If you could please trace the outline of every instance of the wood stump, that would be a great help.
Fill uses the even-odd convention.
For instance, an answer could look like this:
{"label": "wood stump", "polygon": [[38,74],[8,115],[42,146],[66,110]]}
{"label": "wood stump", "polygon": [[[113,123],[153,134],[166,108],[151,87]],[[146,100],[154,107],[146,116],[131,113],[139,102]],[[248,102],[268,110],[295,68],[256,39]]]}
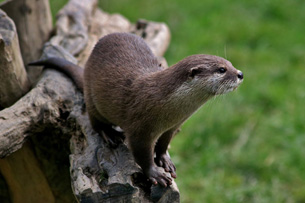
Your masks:
{"label": "wood stump", "polygon": [[[42,73],[36,86],[27,93],[26,85],[8,79],[7,81],[25,88],[21,95],[16,96],[17,103],[9,102],[0,113],[0,169],[10,189],[11,200],[18,202],[20,198],[24,202],[41,202],[45,198],[44,202],[71,202],[76,200],[80,202],[179,202],[179,192],[175,182],[169,187],[152,186],[145,178],[140,168],[135,162],[129,150],[124,143],[116,149],[110,148],[92,128],[89,122],[83,96],[76,88],[70,79],[63,74],[54,70],[47,70]],[[43,46],[41,59],[54,56],[62,57],[83,67],[93,47],[99,38],[114,32],[131,32],[143,37],[164,66],[167,67],[166,60],[162,57],[170,42],[170,33],[166,24],[140,20],[135,24],[130,23],[126,18],[117,14],[111,15],[97,8],[97,0],[70,0],[64,8],[59,12],[56,24],[55,33]],[[26,195],[19,191],[13,172],[8,167],[17,167],[21,160],[26,160],[26,164],[21,165],[31,167],[36,165],[37,173],[43,185],[40,189],[45,196],[37,198],[30,194]],[[20,150],[25,150],[30,158],[22,159],[14,159],[15,163],[10,165],[9,158],[21,152]],[[2,62],[0,58],[1,68],[4,67],[10,70],[19,66],[15,65],[10,66]],[[31,183],[36,185],[35,181],[27,181],[20,184],[24,187]],[[1,79],[0,90],[6,84]],[[23,69],[22,75],[27,76],[24,67],[20,65]],[[12,92],[8,91],[1,94],[6,96]],[[32,187],[29,191],[34,191],[39,188]],[[0,32],[2,34],[3,27],[1,23]],[[0,57],[4,52],[0,48]],[[30,195],[33,199],[25,198]],[[12,57],[11,52],[7,57]],[[18,53],[18,49],[12,48]]]}

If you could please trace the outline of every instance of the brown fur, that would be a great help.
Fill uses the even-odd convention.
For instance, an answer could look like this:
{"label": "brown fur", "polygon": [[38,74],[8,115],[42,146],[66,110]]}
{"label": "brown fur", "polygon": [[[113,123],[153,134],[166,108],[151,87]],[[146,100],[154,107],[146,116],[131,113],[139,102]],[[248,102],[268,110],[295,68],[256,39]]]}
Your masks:
{"label": "brown fur", "polygon": [[[182,60],[168,69],[163,69],[144,40],[134,35],[125,33],[115,33],[104,37],[97,43],[88,60],[84,72],[84,92],[87,109],[92,126],[98,132],[110,143],[114,144],[123,137],[111,127],[115,125],[121,127],[124,131],[127,141],[136,161],[141,167],[146,176],[155,184],[159,183],[164,186],[171,184],[171,179],[164,174],[159,172],[155,163],[171,173],[172,177],[176,178],[175,167],[166,153],[170,141],[184,121],[203,104],[210,98],[218,94],[222,94],[234,90],[242,81],[243,77],[242,73],[234,68],[230,62],[220,57],[209,55],[193,55]],[[53,58],[52,64],[63,69],[67,69],[59,61],[57,65]],[[81,83],[77,78],[81,77],[78,71],[75,83]],[[227,69],[223,74],[219,68]],[[73,74],[66,70],[71,77],[75,78]],[[154,163],[154,153],[157,155]]]}

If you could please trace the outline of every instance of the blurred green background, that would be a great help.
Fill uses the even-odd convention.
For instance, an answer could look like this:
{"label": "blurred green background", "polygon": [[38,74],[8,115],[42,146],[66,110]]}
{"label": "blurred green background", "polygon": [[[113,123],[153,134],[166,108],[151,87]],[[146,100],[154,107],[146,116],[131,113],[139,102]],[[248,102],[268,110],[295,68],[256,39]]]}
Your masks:
{"label": "blurred green background", "polygon": [[[120,13],[133,22],[140,18],[168,23],[172,34],[172,38],[170,46],[165,56],[170,66],[188,55],[203,53],[222,56],[230,60],[235,67],[243,71],[245,78],[244,82],[237,91],[210,101],[185,123],[182,130],[172,142],[170,152],[177,169],[178,177],[176,181],[180,189],[182,202],[305,202],[305,86],[305,5],[303,1],[299,0],[290,1],[284,0],[239,1],[235,0],[175,0],[156,0],[152,1],[142,0],[102,0],[99,5],[103,10],[112,13]],[[51,0],[52,11],[54,15],[66,1],[58,0]]]}

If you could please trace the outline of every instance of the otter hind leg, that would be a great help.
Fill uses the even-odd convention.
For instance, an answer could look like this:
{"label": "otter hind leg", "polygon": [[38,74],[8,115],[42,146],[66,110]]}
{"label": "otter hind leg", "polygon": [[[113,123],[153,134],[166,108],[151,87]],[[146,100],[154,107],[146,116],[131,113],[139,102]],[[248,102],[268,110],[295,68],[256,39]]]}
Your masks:
{"label": "otter hind leg", "polygon": [[96,117],[89,114],[90,121],[93,129],[101,136],[106,143],[110,145],[110,147],[115,148],[120,144],[124,142],[125,137],[123,133],[123,132],[118,131],[113,128],[113,125],[107,122],[107,124],[105,121],[101,121],[101,119],[97,119]]}
{"label": "otter hind leg", "polygon": [[113,125],[109,124],[100,123],[102,130],[102,136],[106,143],[110,145],[112,148],[116,148],[118,145],[123,143],[125,138],[123,132],[118,131],[113,128]]}
{"label": "otter hind leg", "polygon": [[122,132],[120,132],[114,129],[112,124],[105,118],[101,115],[97,109],[93,100],[92,99],[91,90],[90,86],[89,88],[84,87],[86,91],[84,91],[85,95],[85,99],[87,110],[92,127],[103,139],[106,143],[110,145],[110,147],[115,148],[124,141],[125,137]]}
{"label": "otter hind leg", "polygon": [[92,102],[86,102],[90,104],[88,105],[87,103],[87,109],[89,116],[90,122],[92,126],[92,127],[103,139],[106,143],[110,145],[110,147],[115,148],[120,144],[124,142],[125,137],[123,133],[118,131],[114,129],[112,124],[109,121],[99,114]]}

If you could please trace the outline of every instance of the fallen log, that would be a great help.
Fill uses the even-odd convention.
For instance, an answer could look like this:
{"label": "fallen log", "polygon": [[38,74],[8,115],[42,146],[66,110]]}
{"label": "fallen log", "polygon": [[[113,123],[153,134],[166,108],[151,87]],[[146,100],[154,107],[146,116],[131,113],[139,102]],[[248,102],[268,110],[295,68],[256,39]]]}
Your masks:
{"label": "fallen log", "polygon": [[[55,189],[57,185],[51,182],[60,182],[64,177],[57,173],[52,174],[46,170],[55,165],[57,160],[59,166],[54,168],[61,168],[67,160],[60,161],[64,155],[69,158],[70,178],[73,193],[79,202],[179,202],[179,192],[175,183],[169,187],[152,186],[143,175],[140,168],[134,160],[125,144],[119,145],[118,149],[111,149],[92,128],[89,122],[84,103],[83,96],[65,75],[54,70],[45,70],[37,84],[31,91],[10,107],[0,111],[0,157],[4,158],[21,148],[26,141],[30,139],[37,155],[43,166],[43,170],[46,176],[56,200],[59,200],[59,191]],[[83,66],[97,40],[107,34],[114,32],[131,32],[142,36],[160,59],[166,65],[166,61],[162,57],[169,43],[170,37],[169,30],[165,24],[141,20],[134,24],[130,23],[126,18],[117,14],[111,15],[97,8],[97,0],[71,0],[59,13],[56,28],[56,34],[44,45],[42,58],[58,56]],[[69,197],[60,196],[62,200],[68,201]],[[66,146],[69,140],[71,146]]]}

